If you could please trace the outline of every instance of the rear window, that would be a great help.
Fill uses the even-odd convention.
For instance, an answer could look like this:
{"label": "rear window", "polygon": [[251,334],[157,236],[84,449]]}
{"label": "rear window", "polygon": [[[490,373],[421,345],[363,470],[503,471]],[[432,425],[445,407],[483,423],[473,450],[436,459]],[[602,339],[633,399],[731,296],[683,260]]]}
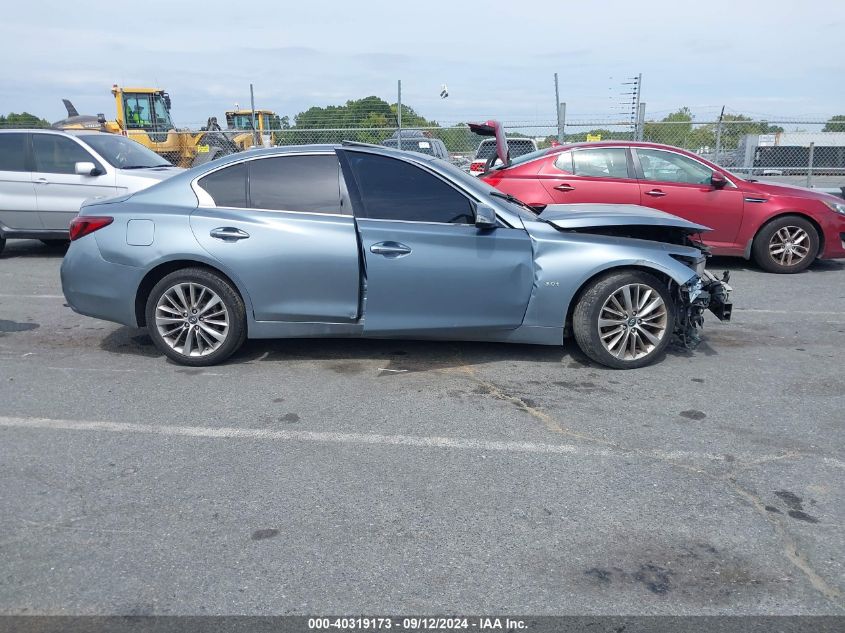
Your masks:
{"label": "rear window", "polygon": [[216,171],[202,178],[198,182],[199,186],[208,193],[218,207],[246,208],[247,204],[247,180],[245,163],[239,163]]}
{"label": "rear window", "polygon": [[[530,139],[508,138],[507,141],[511,159],[537,151],[535,145]],[[496,151],[496,144],[495,139],[486,139],[480,144],[475,157],[477,159],[487,159],[494,155]]]}
{"label": "rear window", "polygon": [[[435,156],[434,144],[431,140],[414,138],[415,139],[403,138],[401,150],[406,151],[410,151]],[[397,149],[398,147],[398,139],[389,139],[383,142],[383,145],[387,147]]]}
{"label": "rear window", "polygon": [[24,133],[9,133],[5,134],[0,134],[0,171],[29,171],[26,166],[25,144],[26,136]]}

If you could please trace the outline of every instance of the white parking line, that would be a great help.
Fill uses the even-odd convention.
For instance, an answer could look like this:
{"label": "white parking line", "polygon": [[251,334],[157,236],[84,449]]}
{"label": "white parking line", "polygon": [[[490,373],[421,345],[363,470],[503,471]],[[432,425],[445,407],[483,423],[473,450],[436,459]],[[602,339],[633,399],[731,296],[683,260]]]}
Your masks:
{"label": "white parking line", "polygon": [[[442,449],[465,450],[480,452],[500,452],[590,456],[631,455],[628,451],[589,446],[508,441],[491,441],[433,436],[394,435],[261,429],[249,428],[153,425],[149,424],[0,416],[0,427],[158,435],[226,439],[251,439],[290,442],[315,442],[319,443],[400,446]],[[645,450],[637,452],[657,459],[675,461],[694,459],[720,462],[725,460],[725,455],[684,451]],[[782,455],[734,455],[740,461],[763,461],[782,458]],[[845,463],[837,459],[824,457],[823,462],[845,469]]]}
{"label": "white parking line", "polygon": [[611,454],[610,450],[578,447],[573,445],[533,443],[528,442],[488,441],[430,436],[393,435],[258,429],[254,428],[173,426],[115,422],[12,417],[0,416],[0,427],[38,428],[55,430],[94,431],[208,438],[248,439],[351,444],[387,445],[486,451],[495,451],[552,454],[581,454],[602,455]]}

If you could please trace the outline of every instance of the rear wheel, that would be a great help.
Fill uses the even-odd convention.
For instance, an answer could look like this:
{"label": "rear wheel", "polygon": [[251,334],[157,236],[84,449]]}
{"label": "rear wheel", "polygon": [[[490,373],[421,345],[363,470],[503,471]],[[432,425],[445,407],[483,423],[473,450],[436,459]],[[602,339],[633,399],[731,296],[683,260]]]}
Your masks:
{"label": "rear wheel", "polygon": [[246,319],[243,301],[231,284],[216,273],[200,268],[191,268],[177,271],[163,278],[151,291],[146,304],[146,322],[149,333],[156,346],[168,357],[181,364],[193,366],[207,366],[216,364],[226,359],[242,345],[246,335]]}
{"label": "rear wheel", "polygon": [[582,351],[593,360],[608,367],[619,369],[632,369],[650,364],[662,356],[671,339],[675,317],[675,308],[666,285],[656,277],[644,272],[631,270],[610,273],[596,280],[584,291],[575,307],[572,326],[575,338]]}
{"label": "rear wheel", "polygon": [[772,221],[761,229],[755,238],[752,247],[752,252],[755,262],[766,271],[776,273],[795,273],[805,270],[816,258],[819,248],[819,235],[814,225],[804,218],[797,216],[785,216]]}
{"label": "rear wheel", "polygon": [[1,237],[0,238],[0,255],[2,255],[2,253],[5,247],[6,242],[5,238]]}

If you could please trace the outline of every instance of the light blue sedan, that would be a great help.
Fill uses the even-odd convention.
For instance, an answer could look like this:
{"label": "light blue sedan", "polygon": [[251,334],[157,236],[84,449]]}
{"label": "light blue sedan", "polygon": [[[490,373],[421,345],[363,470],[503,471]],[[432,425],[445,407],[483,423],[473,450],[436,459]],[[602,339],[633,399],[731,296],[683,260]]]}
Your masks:
{"label": "light blue sedan", "polygon": [[673,338],[694,347],[707,308],[721,319],[730,318],[729,287],[704,270],[704,253],[693,237],[707,228],[661,212],[633,205],[552,205],[539,213],[439,159],[360,143],[264,149],[233,155],[185,172],[132,196],[86,203],[71,226],[71,245],[61,268],[63,290],[70,306],[79,313],[135,327],[147,327],[156,346],[170,358],[185,365],[202,366],[223,362],[248,338],[323,337],[427,338],[561,345],[569,332],[589,358],[613,368],[638,368],[659,358]]}

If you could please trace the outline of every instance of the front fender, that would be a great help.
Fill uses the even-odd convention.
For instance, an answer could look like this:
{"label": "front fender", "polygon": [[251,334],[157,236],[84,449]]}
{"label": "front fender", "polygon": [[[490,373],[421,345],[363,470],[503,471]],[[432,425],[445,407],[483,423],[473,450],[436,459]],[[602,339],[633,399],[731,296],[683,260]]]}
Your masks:
{"label": "front fender", "polygon": [[560,327],[564,322],[572,301],[590,279],[606,271],[629,267],[651,270],[682,285],[697,275],[695,270],[673,256],[679,256],[695,261],[702,256],[697,248],[659,242],[584,233],[562,233],[550,225],[539,223],[530,230],[534,252],[535,270],[534,285],[524,321],[525,326]]}

